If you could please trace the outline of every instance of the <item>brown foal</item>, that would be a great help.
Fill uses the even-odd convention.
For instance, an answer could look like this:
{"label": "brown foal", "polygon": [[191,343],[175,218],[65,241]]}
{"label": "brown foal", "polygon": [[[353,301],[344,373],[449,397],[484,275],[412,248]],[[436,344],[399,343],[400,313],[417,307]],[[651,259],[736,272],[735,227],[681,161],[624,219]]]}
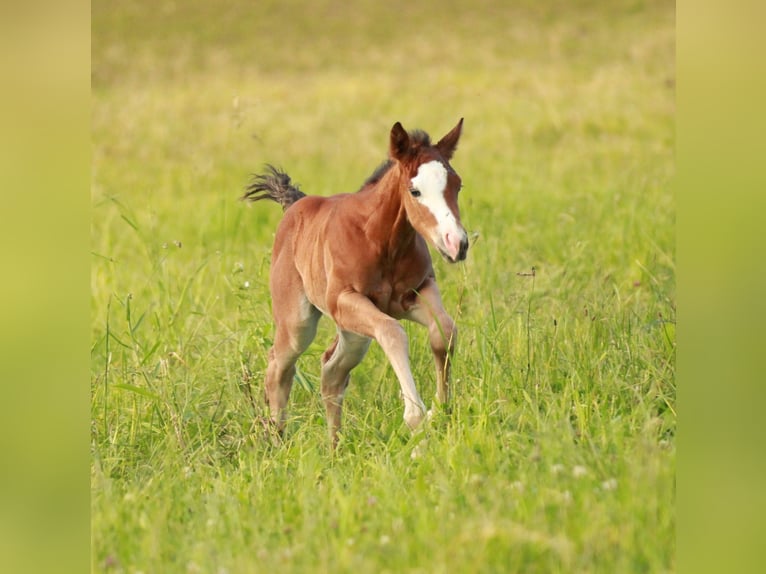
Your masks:
{"label": "brown foal", "polygon": [[286,174],[268,165],[267,174],[255,176],[242,199],[253,201],[268,198],[281,204],[285,212],[276,233],[271,262],[270,285],[275,332],[265,377],[265,392],[272,419],[281,434],[285,423],[285,409],[294,378],[296,361],[313,340],[321,314],[331,317],[337,326],[337,337],[322,356],[321,391],[326,408],[330,435],[334,446],[341,423],[342,402],[352,369],[361,362],[373,338],[381,345],[398,379],[404,401],[404,421],[414,430],[426,416],[426,408],[417,390],[409,364],[407,333],[397,320],[410,319],[427,327],[436,367],[437,399],[441,404],[449,401],[450,358],[455,346],[456,328],[453,320],[444,310],[426,241],[451,263],[464,260],[469,243],[460,219],[457,199],[462,180],[449,164],[462,131],[462,120],[434,146],[425,131],[406,132],[398,121],[390,131],[389,157],[356,193],[325,197],[304,195]]}

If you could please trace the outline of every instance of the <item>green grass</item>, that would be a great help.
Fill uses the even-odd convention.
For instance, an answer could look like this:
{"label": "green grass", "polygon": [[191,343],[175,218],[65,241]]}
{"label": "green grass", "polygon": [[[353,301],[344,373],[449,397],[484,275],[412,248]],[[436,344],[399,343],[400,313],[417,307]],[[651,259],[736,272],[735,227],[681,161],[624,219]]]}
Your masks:
{"label": "green grass", "polygon": [[[360,2],[356,11],[334,2],[93,3],[92,78],[92,568],[94,572],[674,572],[676,450],[674,200],[674,5],[667,1],[512,3]],[[463,178],[462,221],[476,237],[465,264],[434,263],[446,305],[461,329],[454,365],[454,404],[413,436],[404,425],[396,378],[376,344],[354,372],[346,400],[340,449],[331,455],[318,387],[319,357],[334,333],[328,320],[299,364],[285,444],[273,447],[263,428],[262,376],[272,335],[267,266],[280,210],[276,205],[247,205],[236,201],[250,175],[268,161],[284,167],[306,192],[321,195],[355,190],[386,154],[388,133],[395,120],[441,137],[462,116],[467,123],[453,165]],[[428,404],[435,391],[433,365],[423,329],[407,324],[414,375]]]}

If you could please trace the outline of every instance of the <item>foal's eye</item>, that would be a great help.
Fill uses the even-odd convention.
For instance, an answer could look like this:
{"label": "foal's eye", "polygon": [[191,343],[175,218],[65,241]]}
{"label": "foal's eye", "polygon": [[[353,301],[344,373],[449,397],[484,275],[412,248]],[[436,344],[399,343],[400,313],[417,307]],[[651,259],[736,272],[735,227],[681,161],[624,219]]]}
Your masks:
{"label": "foal's eye", "polygon": [[412,188],[411,190],[410,188],[410,192],[413,197],[419,197],[421,196],[421,192],[417,189],[416,188]]}

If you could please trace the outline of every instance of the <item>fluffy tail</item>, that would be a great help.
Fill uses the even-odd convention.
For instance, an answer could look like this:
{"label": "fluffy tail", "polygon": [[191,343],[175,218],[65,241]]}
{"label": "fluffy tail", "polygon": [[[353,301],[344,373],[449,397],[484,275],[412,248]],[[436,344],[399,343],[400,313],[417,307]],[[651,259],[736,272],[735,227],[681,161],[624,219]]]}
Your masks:
{"label": "fluffy tail", "polygon": [[292,183],[290,177],[284,172],[267,163],[265,167],[266,173],[258,175],[254,174],[252,180],[241,199],[253,202],[265,199],[272,200],[282,205],[283,211],[306,195],[299,189],[297,185]]}

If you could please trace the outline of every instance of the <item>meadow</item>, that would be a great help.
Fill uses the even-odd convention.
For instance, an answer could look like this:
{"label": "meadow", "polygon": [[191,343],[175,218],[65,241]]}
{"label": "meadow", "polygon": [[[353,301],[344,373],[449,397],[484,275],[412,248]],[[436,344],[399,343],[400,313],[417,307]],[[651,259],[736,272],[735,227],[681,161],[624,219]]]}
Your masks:
{"label": "meadow", "polygon": [[[674,152],[675,75],[673,2],[651,0],[508,2],[315,1],[92,2],[91,453],[92,572],[671,572],[675,570],[676,354]],[[319,358],[335,332],[327,318],[299,365],[285,441],[275,445],[264,430],[263,375],[272,335],[268,282],[271,242],[282,211],[278,206],[238,202],[250,175],[268,162],[281,166],[310,194],[353,192],[386,156],[389,130],[396,120],[440,138],[463,116],[466,122],[453,165],[462,177],[461,216],[473,240],[466,262],[453,266],[433,257],[444,302],[461,329],[453,369],[453,404],[413,435],[403,423],[398,383],[377,344],[353,374],[344,405],[344,427],[337,452],[331,453],[319,390]],[[423,328],[407,324],[413,373],[427,405],[435,391],[432,360]]]}

